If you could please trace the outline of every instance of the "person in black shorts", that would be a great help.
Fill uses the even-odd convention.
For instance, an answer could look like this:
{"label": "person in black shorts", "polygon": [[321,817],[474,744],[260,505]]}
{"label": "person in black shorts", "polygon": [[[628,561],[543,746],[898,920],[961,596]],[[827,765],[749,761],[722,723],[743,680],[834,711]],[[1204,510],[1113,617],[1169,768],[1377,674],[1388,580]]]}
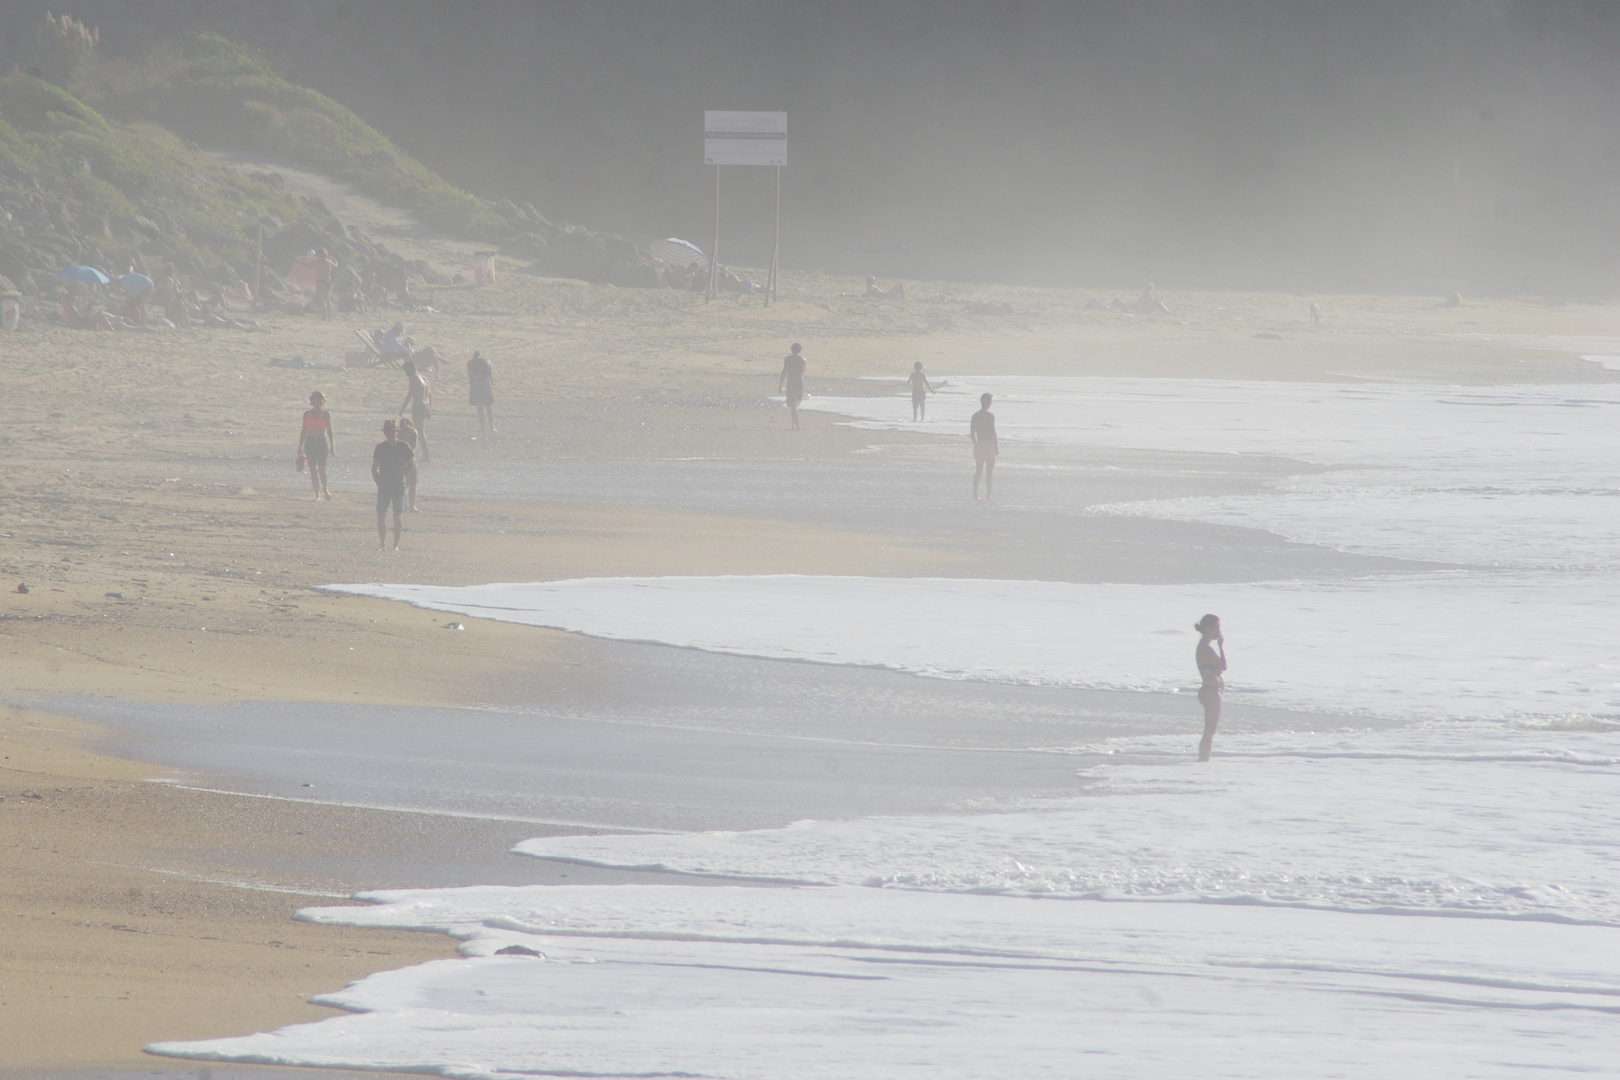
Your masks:
{"label": "person in black shorts", "polygon": [[398,551],[402,527],[401,516],[405,505],[407,481],[414,479],[415,470],[414,453],[408,445],[399,441],[396,423],[390,419],[383,424],[384,441],[375,446],[371,468],[371,472],[378,489],[377,504],[377,527],[379,538],[379,550],[385,550],[387,544],[386,517],[389,506],[393,507],[393,550]]}
{"label": "person in black shorts", "polygon": [[933,393],[934,389],[924,373],[922,362],[914,362],[914,369],[908,379],[911,391],[913,414],[913,422],[926,420],[926,394]]}
{"label": "person in black shorts", "polygon": [[778,391],[783,392],[785,387],[785,400],[791,414],[793,430],[799,430],[799,419],[798,410],[800,403],[805,395],[803,385],[806,362],[801,353],[801,345],[795,342],[790,349],[790,354],[784,358],[783,365],[779,379]]}

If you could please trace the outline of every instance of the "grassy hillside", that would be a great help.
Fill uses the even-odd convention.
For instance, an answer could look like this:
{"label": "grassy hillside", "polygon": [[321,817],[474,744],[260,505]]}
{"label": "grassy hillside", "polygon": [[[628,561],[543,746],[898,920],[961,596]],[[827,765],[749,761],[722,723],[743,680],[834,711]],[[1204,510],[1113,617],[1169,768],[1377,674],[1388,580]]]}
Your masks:
{"label": "grassy hillside", "polygon": [[87,101],[122,121],[148,120],[159,123],[209,148],[280,157],[347,181],[390,203],[412,208],[423,221],[470,238],[494,239],[511,231],[506,218],[486,208],[482,199],[453,186],[338,103],[313,90],[289,83],[258,57],[214,33],[201,33],[191,38],[180,53],[158,54],[142,65],[85,65],[75,72],[74,85]]}
{"label": "grassy hillside", "polygon": [[0,237],[12,277],[20,263],[37,275],[71,262],[88,262],[113,270],[141,257],[158,259],[191,275],[214,274],[224,262],[239,273],[251,266],[260,224],[266,220],[303,221],[329,228],[329,215],[277,191],[274,184],[219,165],[158,128],[117,125],[68,92],[29,74],[0,75],[0,202],[12,216]]}

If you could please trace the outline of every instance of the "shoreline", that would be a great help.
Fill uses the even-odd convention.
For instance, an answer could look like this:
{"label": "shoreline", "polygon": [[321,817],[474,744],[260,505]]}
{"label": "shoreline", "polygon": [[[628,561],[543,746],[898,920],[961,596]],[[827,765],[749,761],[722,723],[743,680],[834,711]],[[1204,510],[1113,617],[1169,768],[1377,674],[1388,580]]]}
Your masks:
{"label": "shoreline", "polygon": [[[88,696],[147,702],[309,701],[450,707],[605,697],[607,672],[573,636],[494,622],[463,635],[433,612],[311,591],[329,583],[408,579],[443,584],[662,574],[773,573],[959,576],[1020,555],[985,530],[961,537],[908,522],[882,529],[708,509],[446,493],[428,467],[400,554],[375,553],[369,495],[343,487],[320,505],[290,468],[297,420],[310,387],[323,387],[333,408],[341,466],[364,487],[363,452],[403,391],[398,373],[339,367],[353,337],[347,324],[268,315],[270,331],[106,335],[39,327],[5,338],[13,392],[0,405],[8,454],[0,644],[13,700]],[[854,430],[814,412],[791,434],[783,410],[766,404],[787,341],[805,340],[812,394],[925,362],[931,373],[1110,374],[1327,380],[1345,373],[1437,373],[1458,379],[1611,382],[1618,374],[1558,353],[1438,336],[1449,333],[1602,335],[1616,307],[1489,300],[1446,311],[1425,298],[1332,297],[1322,330],[1304,327],[1305,299],[1248,293],[1176,296],[1173,319],[1134,319],[1086,309],[1081,291],[928,285],[907,305],[841,299],[844,279],[796,274],[771,310],[684,295],[563,285],[512,273],[489,288],[429,290],[441,312],[408,316],[412,332],[447,354],[430,434],[435,455],[461,469],[706,458],[746,467],[851,462],[872,444],[938,446],[936,435]],[[309,926],[289,917],[311,898],[220,883],[290,886],[325,893],[370,887],[360,842],[409,854],[473,841],[494,849],[505,826],[444,819],[407,829],[381,811],[242,798],[145,782],[159,769],[103,754],[105,728],[10,707],[0,710],[0,914],[0,1044],[16,1048],[0,1074],[63,1077],[88,1069],[196,1075],[140,1053],[149,1042],[258,1031],[331,1014],[305,999],[373,971],[455,954],[450,940]],[[501,437],[478,439],[457,366],[475,345],[496,364]],[[268,361],[300,353],[317,368],[291,372]],[[1010,303],[1014,316],[978,314],[979,299]],[[239,871],[254,861],[277,872],[246,882]],[[261,1072],[221,1065],[215,1080]]]}

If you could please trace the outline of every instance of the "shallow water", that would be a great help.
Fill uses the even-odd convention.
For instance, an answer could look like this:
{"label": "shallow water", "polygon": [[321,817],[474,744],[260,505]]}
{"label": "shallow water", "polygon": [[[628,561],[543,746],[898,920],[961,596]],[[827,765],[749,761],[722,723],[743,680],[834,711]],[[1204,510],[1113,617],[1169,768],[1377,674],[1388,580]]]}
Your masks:
{"label": "shallow water", "polygon": [[[756,1076],[1495,1076],[1612,1070],[1614,1019],[1620,1012],[1620,825],[1613,796],[1620,759],[1620,667],[1606,617],[1618,599],[1620,396],[1610,387],[1329,386],[1117,380],[966,380],[932,404],[941,430],[963,429],[980,388],[997,393],[1004,443],[997,507],[964,507],[955,448],[904,452],[886,467],[609,466],[569,479],[566,468],[509,482],[529,494],[684,505],[883,528],[970,532],[991,569],[970,579],[620,579],[457,590],[414,585],[356,587],[430,606],[598,634],[602,656],[690,657],[689,681],[650,674],[635,708],[591,720],[710,737],[883,750],[856,786],[796,784],[780,755],[721,759],[717,792],[736,775],[837,806],[814,819],[677,835],[552,836],[519,843],[522,853],[567,865],[761,878],[797,887],[690,889],[673,885],[404,891],[371,895],[376,907],[309,910],[311,920],[436,930],[462,937],[468,958],[378,975],[323,1000],[360,1014],[243,1039],[158,1047],[197,1059],[400,1068],[477,1078],[539,1072]],[[1190,760],[1197,709],[1187,690],[1194,619],[1206,609],[1226,617],[1232,705],[1208,766]],[[816,399],[859,425],[910,430],[904,398]],[[610,752],[637,776],[710,758],[663,753]],[[1099,565],[1100,522],[1132,553]],[[774,671],[807,708],[767,704]],[[851,731],[836,703],[872,700]],[[972,764],[952,774],[940,746]],[[494,954],[516,944],[546,957]],[[1266,701],[1321,713],[1258,709]]]}

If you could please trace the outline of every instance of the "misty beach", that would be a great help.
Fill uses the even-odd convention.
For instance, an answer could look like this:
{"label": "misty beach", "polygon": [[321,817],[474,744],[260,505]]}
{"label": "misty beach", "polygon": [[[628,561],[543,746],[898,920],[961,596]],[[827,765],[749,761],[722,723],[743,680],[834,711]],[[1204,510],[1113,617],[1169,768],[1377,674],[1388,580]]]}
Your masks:
{"label": "misty beach", "polygon": [[1217,19],[1184,6],[869,11],[714,4],[640,9],[634,25],[594,5],[286,5],[0,11],[0,362],[7,376],[0,534],[0,1078],[431,1076],[1238,1077],[1606,1075],[1620,995],[1620,660],[1611,631],[1620,597],[1620,282],[1602,243],[1610,179],[1573,145],[1607,137],[1600,66],[1620,27],[1593,10],[1421,7],[1282,18],[1264,3]]}

